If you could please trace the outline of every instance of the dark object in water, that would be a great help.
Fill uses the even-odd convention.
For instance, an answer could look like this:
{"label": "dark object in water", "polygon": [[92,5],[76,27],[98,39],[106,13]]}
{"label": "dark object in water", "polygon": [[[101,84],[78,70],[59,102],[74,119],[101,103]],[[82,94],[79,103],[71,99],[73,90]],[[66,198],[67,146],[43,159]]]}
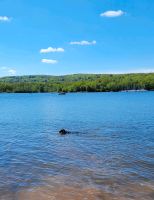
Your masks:
{"label": "dark object in water", "polygon": [[67,93],[63,92],[60,92],[57,94],[61,95],[65,95]]}
{"label": "dark object in water", "polygon": [[71,132],[64,130],[66,129],[61,129],[59,132],[59,134],[64,135],[69,134]]}

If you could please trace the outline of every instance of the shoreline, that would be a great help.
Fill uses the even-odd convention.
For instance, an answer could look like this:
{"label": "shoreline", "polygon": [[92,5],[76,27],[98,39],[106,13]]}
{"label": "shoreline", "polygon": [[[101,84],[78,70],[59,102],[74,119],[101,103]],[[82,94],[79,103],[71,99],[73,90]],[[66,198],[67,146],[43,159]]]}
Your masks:
{"label": "shoreline", "polygon": [[[127,93],[136,92],[154,92],[154,90],[148,90],[142,89],[140,90],[128,90],[112,91],[87,91],[71,92],[65,92],[65,94],[81,93],[122,93],[120,92],[124,93],[127,92],[125,93],[129,92]],[[0,94],[59,94],[59,92],[57,91],[53,92],[0,92]]]}

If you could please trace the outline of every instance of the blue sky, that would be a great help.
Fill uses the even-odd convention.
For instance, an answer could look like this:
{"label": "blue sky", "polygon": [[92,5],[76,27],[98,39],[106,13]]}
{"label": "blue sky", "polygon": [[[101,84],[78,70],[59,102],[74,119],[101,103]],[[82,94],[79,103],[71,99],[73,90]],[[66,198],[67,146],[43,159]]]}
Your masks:
{"label": "blue sky", "polygon": [[154,0],[0,0],[0,76],[15,75],[44,74],[50,74],[57,75],[62,74],[85,73],[117,73],[140,72],[154,72]]}

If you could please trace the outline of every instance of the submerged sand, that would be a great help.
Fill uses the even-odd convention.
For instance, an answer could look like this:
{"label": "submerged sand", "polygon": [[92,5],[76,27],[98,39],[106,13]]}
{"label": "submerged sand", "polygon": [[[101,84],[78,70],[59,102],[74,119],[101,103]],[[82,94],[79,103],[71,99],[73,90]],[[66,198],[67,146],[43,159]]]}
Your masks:
{"label": "submerged sand", "polygon": [[130,183],[126,185],[123,185],[123,183],[116,185],[116,183],[114,182],[108,182],[106,185],[106,189],[101,188],[97,188],[93,185],[87,184],[88,185],[82,184],[83,183],[79,184],[74,183],[70,184],[62,178],[56,177],[53,178],[48,178],[48,182],[47,185],[35,187],[25,188],[20,188],[19,190],[15,191],[14,192],[10,190],[6,191],[1,191],[0,198],[0,200],[153,200],[154,198],[154,187],[153,183],[144,182],[140,183]]}
{"label": "submerged sand", "polygon": [[42,187],[30,189],[25,190],[18,192],[16,196],[17,200],[129,200],[133,199],[138,200],[150,200],[154,199],[154,191],[152,187],[146,186],[136,186],[132,185],[131,187],[129,186],[125,188],[121,188],[121,193],[120,191],[116,191],[112,193],[107,193],[107,192],[92,188],[87,188],[89,187],[83,188],[75,187],[71,186],[47,187]]}

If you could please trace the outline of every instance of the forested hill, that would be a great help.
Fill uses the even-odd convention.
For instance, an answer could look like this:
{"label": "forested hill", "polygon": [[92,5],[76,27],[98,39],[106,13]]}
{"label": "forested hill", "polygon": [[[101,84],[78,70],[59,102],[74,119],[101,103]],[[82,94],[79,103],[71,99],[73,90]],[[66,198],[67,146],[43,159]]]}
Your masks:
{"label": "forested hill", "polygon": [[136,74],[79,74],[59,76],[40,75],[22,76],[16,76],[4,77],[0,78],[0,92],[24,92],[22,93],[31,92],[58,92],[62,91],[69,92],[85,92],[83,91],[92,92],[104,92],[111,91],[134,90],[139,90],[143,89],[148,90],[154,90],[154,73],[140,73]]}

